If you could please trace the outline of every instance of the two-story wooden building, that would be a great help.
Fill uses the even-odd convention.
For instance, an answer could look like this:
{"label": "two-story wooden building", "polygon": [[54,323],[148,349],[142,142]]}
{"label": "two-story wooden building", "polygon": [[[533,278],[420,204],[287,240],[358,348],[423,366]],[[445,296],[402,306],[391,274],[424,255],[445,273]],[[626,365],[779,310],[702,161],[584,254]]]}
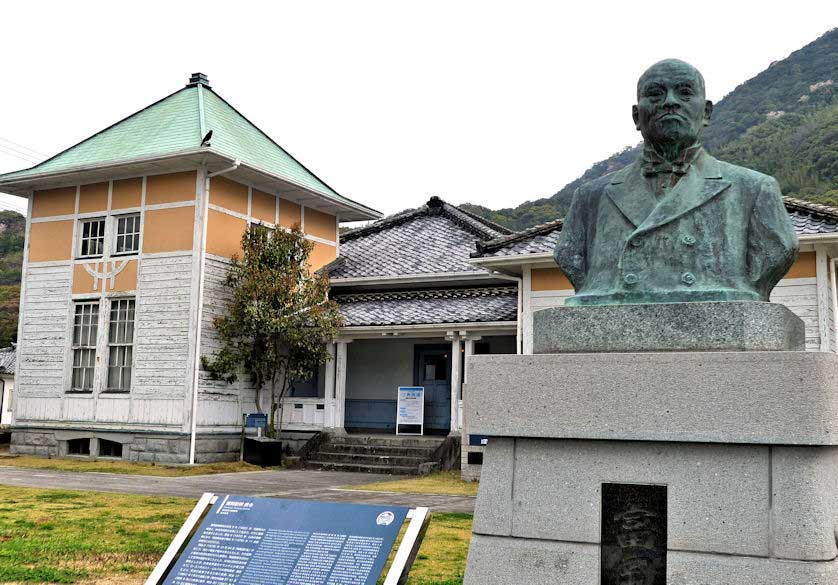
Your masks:
{"label": "two-story wooden building", "polygon": [[212,381],[201,372],[200,357],[217,348],[211,320],[225,307],[223,280],[227,261],[239,248],[241,235],[253,223],[281,229],[298,224],[313,243],[312,270],[338,257],[338,222],[379,218],[378,212],[338,194],[212,90],[205,75],[195,73],[185,87],[32,168],[0,176],[0,190],[29,198],[18,335],[12,452],[49,455],[84,454],[166,462],[198,462],[229,458],[238,451],[241,413],[253,411],[254,390],[245,383],[229,385]]}

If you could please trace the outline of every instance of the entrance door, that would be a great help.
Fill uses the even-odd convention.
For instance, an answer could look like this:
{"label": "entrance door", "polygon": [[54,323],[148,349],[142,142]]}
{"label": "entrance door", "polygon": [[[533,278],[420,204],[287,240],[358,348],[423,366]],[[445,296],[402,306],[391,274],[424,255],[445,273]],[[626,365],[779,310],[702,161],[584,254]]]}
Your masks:
{"label": "entrance door", "polygon": [[433,434],[447,433],[450,429],[451,404],[450,345],[417,345],[415,351],[415,385],[425,387],[425,409],[424,420],[426,432]]}

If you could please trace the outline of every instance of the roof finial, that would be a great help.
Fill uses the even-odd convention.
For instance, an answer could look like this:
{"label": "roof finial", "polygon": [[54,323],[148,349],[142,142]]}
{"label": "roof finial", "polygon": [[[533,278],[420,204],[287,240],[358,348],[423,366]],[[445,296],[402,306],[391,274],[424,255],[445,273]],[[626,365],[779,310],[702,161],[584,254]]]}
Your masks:
{"label": "roof finial", "polygon": [[435,195],[430,198],[426,204],[430,215],[437,215],[441,214],[444,206],[444,201],[438,196]]}
{"label": "roof finial", "polygon": [[198,72],[194,73],[190,76],[189,82],[186,87],[191,87],[199,85],[203,85],[209,88],[208,76],[203,73]]}

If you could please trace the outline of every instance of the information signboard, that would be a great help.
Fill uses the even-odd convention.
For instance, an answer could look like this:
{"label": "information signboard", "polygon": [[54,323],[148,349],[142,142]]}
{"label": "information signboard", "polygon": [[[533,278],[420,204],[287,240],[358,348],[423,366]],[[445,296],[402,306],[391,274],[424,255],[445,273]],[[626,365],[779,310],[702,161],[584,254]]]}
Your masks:
{"label": "information signboard", "polygon": [[[197,585],[209,583],[219,585],[375,585],[408,513],[408,508],[393,506],[376,506],[224,495],[217,498],[162,583],[168,585]],[[153,572],[147,583],[158,583]],[[158,566],[155,572],[162,576],[166,571]]]}
{"label": "information signboard", "polygon": [[398,389],[396,434],[407,435],[424,435],[424,387],[412,387],[400,386]]}
{"label": "information signboard", "polygon": [[266,428],[268,420],[267,414],[248,414],[246,417],[246,422],[245,426],[249,428]]}

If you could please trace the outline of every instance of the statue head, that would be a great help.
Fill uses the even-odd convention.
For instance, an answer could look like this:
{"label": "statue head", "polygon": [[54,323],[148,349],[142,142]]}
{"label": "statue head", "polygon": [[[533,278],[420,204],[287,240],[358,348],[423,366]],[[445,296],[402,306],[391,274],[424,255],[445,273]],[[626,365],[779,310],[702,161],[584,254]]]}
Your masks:
{"label": "statue head", "polygon": [[703,127],[708,125],[713,106],[712,102],[705,99],[705,86],[703,76],[695,67],[683,61],[675,59],[666,59],[651,66],[640,77],[637,84],[637,103],[632,109],[633,118],[637,129],[641,132],[645,142],[663,155],[676,155],[699,140]]}

